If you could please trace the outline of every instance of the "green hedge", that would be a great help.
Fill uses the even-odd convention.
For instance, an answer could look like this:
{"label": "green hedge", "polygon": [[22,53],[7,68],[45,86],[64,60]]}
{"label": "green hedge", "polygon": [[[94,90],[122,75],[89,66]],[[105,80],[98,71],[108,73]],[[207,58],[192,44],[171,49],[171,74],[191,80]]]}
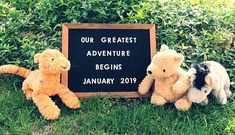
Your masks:
{"label": "green hedge", "polygon": [[186,55],[186,59],[184,64],[184,68],[188,69],[190,65],[205,60],[215,60],[223,64],[227,68],[231,78],[233,88],[235,88],[235,52],[233,39],[235,32],[235,9],[234,2],[227,1],[223,2],[216,0],[208,2],[205,0],[195,1],[197,0],[183,1],[164,1],[132,0],[45,0],[1,0],[0,5],[0,64],[12,63],[30,68],[34,68],[33,60],[32,58],[35,53],[46,48],[61,48],[61,24],[66,22],[73,23],[149,23],[158,25],[157,34],[157,39],[158,45],[166,44]]}

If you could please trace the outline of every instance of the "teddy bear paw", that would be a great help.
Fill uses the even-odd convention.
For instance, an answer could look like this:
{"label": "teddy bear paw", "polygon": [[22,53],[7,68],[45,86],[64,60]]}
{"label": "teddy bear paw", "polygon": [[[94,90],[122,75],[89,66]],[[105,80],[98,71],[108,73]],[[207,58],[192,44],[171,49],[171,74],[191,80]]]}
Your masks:
{"label": "teddy bear paw", "polygon": [[172,85],[172,91],[175,93],[181,93],[183,90],[182,86],[179,84],[176,84]]}
{"label": "teddy bear paw", "polygon": [[142,95],[146,94],[147,92],[145,90],[139,89],[138,92]]}
{"label": "teddy bear paw", "polygon": [[148,88],[141,86],[143,85],[139,85],[138,90],[139,93],[143,95],[147,93],[149,90],[150,89],[146,89]]}
{"label": "teddy bear paw", "polygon": [[177,109],[181,111],[185,111],[190,110],[188,109],[192,106],[191,105],[186,99],[181,99],[177,101],[176,101],[175,105]]}
{"label": "teddy bear paw", "polygon": [[157,105],[157,106],[161,106],[165,104],[167,102],[166,99],[160,96],[155,97],[157,96],[153,96],[151,99],[151,103]]}

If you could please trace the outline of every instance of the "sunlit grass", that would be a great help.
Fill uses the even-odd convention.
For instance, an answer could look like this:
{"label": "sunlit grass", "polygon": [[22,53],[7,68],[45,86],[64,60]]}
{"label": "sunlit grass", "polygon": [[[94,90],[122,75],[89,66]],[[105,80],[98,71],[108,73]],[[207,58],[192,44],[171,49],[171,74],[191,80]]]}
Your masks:
{"label": "sunlit grass", "polygon": [[214,98],[210,96],[210,102],[207,106],[203,107],[195,105],[187,112],[181,112],[175,109],[174,105],[170,104],[160,107],[155,106],[150,104],[149,99],[113,99],[108,97],[104,98],[99,98],[99,97],[87,99],[81,99],[82,107],[77,110],[70,110],[57,98],[52,98],[61,109],[61,116],[55,121],[48,121],[43,118],[38,111],[37,107],[33,103],[32,101],[27,101],[21,89],[17,88],[20,82],[12,77],[8,76],[3,78],[1,76],[0,83],[0,134],[73,134],[86,135],[93,134],[97,135],[102,134],[126,134],[130,135],[139,134],[144,134],[148,135],[153,134],[194,134],[198,135],[207,134],[222,134],[235,133],[234,123],[235,113],[235,109],[233,105],[234,97],[230,99],[228,104],[224,106],[219,105],[214,102]]}

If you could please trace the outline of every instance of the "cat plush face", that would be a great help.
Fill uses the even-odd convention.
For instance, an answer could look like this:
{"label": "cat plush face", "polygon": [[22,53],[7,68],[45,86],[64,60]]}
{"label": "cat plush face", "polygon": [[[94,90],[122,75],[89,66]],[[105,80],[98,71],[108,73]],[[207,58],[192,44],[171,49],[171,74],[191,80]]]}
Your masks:
{"label": "cat plush face", "polygon": [[41,53],[37,53],[34,57],[34,62],[39,64],[39,68],[42,72],[50,74],[59,74],[64,71],[68,71],[70,68],[70,63],[61,52],[57,50],[47,49]]}

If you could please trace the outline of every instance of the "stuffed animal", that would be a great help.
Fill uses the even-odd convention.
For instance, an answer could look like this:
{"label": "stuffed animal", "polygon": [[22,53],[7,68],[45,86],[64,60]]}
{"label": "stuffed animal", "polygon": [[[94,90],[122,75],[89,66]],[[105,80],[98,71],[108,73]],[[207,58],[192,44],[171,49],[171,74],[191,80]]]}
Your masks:
{"label": "stuffed animal", "polygon": [[208,102],[207,96],[212,92],[213,94],[217,99],[218,103],[222,104],[226,104],[227,102],[227,98],[231,96],[230,85],[230,79],[227,73],[225,68],[220,64],[214,61],[207,61],[197,64],[188,71],[190,76],[190,82],[191,86],[188,95],[190,101],[201,104],[202,105],[206,105]]}
{"label": "stuffed animal", "polygon": [[140,84],[138,90],[140,94],[146,94],[149,90],[152,84],[154,83],[154,90],[151,97],[151,103],[159,106],[163,105],[168,102],[172,102],[171,103],[175,102],[175,105],[177,109],[182,111],[186,111],[190,108],[192,103],[188,100],[187,96],[187,92],[189,88],[189,78],[187,74],[180,66],[184,60],[184,56],[182,54],[178,53],[174,50],[170,49],[166,45],[162,45],[160,50],[161,51],[154,55],[154,56],[150,64],[147,68],[147,75]]}
{"label": "stuffed animal", "polygon": [[31,98],[38,108],[40,113],[48,120],[54,120],[60,116],[60,110],[57,105],[53,102],[49,96],[53,96],[57,94],[65,104],[68,108],[76,109],[80,107],[80,103],[78,99],[74,93],[69,90],[66,86],[60,84],[60,74],[64,71],[68,71],[70,68],[70,62],[66,59],[62,53],[57,50],[47,49],[41,53],[37,53],[34,57],[34,62],[39,64],[39,69],[37,70],[31,71],[27,69],[13,65],[6,65],[0,66],[0,74],[6,73],[11,74],[15,74],[26,78],[23,83],[22,88],[25,94],[27,99]]}

